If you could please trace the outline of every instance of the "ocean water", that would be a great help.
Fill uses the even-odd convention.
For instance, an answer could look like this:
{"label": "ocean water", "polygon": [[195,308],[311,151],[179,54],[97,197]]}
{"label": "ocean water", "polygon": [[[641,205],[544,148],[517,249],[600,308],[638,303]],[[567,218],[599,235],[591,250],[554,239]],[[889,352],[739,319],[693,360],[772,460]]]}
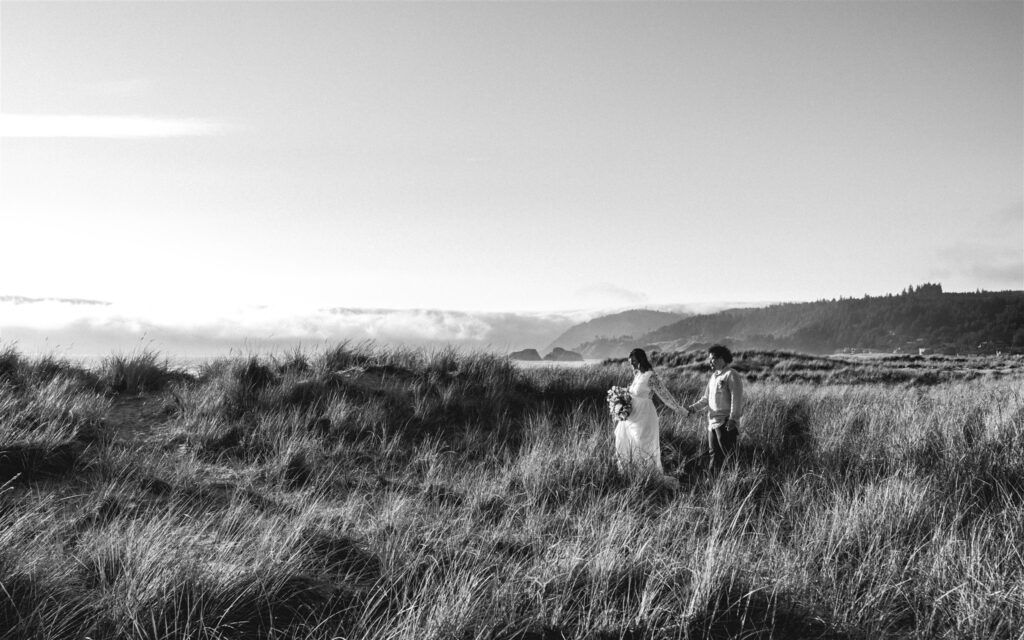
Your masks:
{"label": "ocean water", "polygon": [[604,361],[600,359],[588,359],[588,360],[572,362],[548,361],[534,361],[512,360],[511,362],[516,365],[525,369],[548,368],[578,368],[592,366],[599,364]]}

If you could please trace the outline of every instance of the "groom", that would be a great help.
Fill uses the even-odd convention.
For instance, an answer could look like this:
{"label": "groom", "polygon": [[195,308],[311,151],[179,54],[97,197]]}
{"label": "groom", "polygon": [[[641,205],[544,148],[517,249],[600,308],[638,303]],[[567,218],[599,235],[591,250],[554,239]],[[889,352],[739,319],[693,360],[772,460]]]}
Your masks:
{"label": "groom", "polygon": [[734,451],[738,434],[739,423],[743,410],[743,387],[741,375],[731,368],[732,355],[729,349],[719,344],[708,349],[708,362],[713,371],[703,395],[698,401],[686,407],[687,415],[702,408],[707,408],[708,423],[707,440],[712,455],[711,464],[711,471],[717,474],[726,459]]}

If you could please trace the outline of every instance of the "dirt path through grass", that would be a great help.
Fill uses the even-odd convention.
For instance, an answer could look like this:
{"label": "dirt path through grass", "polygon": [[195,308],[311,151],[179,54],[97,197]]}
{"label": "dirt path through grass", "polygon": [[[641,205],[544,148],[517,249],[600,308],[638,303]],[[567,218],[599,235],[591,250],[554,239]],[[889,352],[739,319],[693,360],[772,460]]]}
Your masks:
{"label": "dirt path through grass", "polygon": [[162,431],[166,429],[170,414],[164,397],[159,394],[143,394],[116,397],[106,416],[106,422],[111,429],[115,438],[130,443],[141,443],[158,439]]}

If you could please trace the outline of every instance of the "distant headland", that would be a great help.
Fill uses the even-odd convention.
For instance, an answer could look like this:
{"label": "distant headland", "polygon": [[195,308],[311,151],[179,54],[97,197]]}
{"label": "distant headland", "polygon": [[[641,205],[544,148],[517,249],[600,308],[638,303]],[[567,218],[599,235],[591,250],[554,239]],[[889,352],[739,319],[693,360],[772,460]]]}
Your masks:
{"label": "distant headland", "polygon": [[555,347],[550,353],[542,358],[536,349],[529,348],[513,352],[509,354],[509,358],[513,360],[539,362],[539,361],[558,362],[583,362],[584,358],[581,354],[558,347]]}

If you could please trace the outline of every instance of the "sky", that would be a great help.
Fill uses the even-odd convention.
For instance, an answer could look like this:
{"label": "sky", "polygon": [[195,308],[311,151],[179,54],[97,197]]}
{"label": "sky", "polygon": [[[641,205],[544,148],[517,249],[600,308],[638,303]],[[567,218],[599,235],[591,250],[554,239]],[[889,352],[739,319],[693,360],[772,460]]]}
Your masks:
{"label": "sky", "polygon": [[1024,289],[1024,2],[164,2],[3,2],[0,6],[0,197],[4,245],[0,255],[0,295],[89,299],[193,317],[236,304],[284,309],[436,309],[470,313],[547,313],[681,304],[796,301],[897,293],[909,285],[941,281],[946,291]]}

